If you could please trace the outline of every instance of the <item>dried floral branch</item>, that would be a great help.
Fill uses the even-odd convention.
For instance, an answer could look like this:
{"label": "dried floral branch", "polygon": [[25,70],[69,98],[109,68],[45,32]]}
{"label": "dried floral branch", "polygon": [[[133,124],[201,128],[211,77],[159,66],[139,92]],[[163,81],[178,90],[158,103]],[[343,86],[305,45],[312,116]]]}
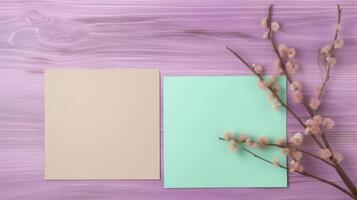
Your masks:
{"label": "dried floral branch", "polygon": [[[251,64],[240,56],[237,52],[228,47],[225,47],[248,68],[258,79],[258,84],[260,88],[266,90],[270,101],[272,101],[274,108],[278,108],[283,107],[290,112],[303,128],[305,134],[311,136],[320,149],[319,156],[304,150],[299,147],[303,140],[303,134],[297,133],[284,144],[274,144],[267,142],[267,138],[259,138],[257,142],[246,136],[240,136],[239,140],[229,136],[225,135],[224,140],[229,141],[232,150],[237,150],[238,145],[242,143],[241,139],[246,140],[246,145],[260,147],[273,146],[281,149],[282,153],[288,155],[291,159],[291,164],[290,171],[294,172],[299,171],[301,175],[309,176],[331,185],[344,192],[354,199],[357,199],[357,188],[339,163],[342,161],[343,157],[341,154],[333,150],[327,139],[326,132],[335,127],[335,122],[331,119],[327,117],[321,117],[318,113],[318,109],[321,104],[322,98],[331,75],[331,69],[336,63],[334,56],[334,50],[343,46],[343,40],[338,38],[341,28],[341,19],[342,9],[340,5],[337,5],[338,15],[336,28],[332,43],[331,45],[325,45],[319,52],[319,57],[318,62],[320,67],[320,59],[324,63],[326,71],[325,77],[322,78],[322,85],[316,89],[316,96],[308,102],[304,99],[304,94],[302,90],[301,82],[293,80],[292,76],[299,67],[294,58],[296,53],[295,49],[282,44],[278,45],[275,40],[274,33],[280,29],[278,22],[273,21],[272,15],[274,6],[270,5],[267,17],[262,18],[261,25],[267,29],[263,37],[269,40],[277,57],[273,65],[277,72],[271,76],[266,80],[263,75],[263,67],[255,64]],[[349,191],[334,183],[311,174],[304,172],[302,165],[299,163],[303,154],[319,160],[334,168],[344,183],[347,187]],[[292,100],[296,103],[301,103],[309,115],[309,119],[304,122],[290,106],[282,100],[279,94],[281,90],[280,86],[275,83],[276,77],[280,75],[286,75],[292,95]],[[279,166],[277,159],[272,162],[260,157],[263,160],[275,165]],[[257,157],[254,153],[245,148],[242,149]],[[319,139],[323,139],[321,143]]]}

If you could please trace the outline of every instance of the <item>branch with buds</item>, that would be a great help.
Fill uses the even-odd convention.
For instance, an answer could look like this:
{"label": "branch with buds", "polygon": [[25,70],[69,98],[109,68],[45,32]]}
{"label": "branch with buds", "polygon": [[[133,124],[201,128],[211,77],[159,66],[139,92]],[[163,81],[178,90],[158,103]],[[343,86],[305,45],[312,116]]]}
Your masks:
{"label": "branch with buds", "polygon": [[[266,80],[263,75],[265,69],[260,65],[250,63],[229,47],[226,48],[249,69],[258,79],[258,87],[266,92],[269,100],[272,102],[273,108],[277,110],[283,107],[298,121],[302,128],[302,131],[297,133],[289,139],[280,139],[271,144],[269,137],[260,137],[256,141],[244,134],[236,135],[232,132],[228,132],[218,139],[228,142],[231,150],[235,152],[240,149],[263,161],[279,168],[287,169],[291,172],[312,178],[330,185],[343,192],[350,197],[357,200],[357,189],[353,182],[340,164],[343,159],[342,154],[333,150],[327,138],[327,132],[335,127],[335,123],[333,119],[319,115],[319,109],[323,101],[323,97],[326,90],[333,66],[337,63],[334,56],[335,50],[343,46],[343,40],[338,37],[342,29],[341,22],[342,7],[337,4],[337,22],[335,26],[335,33],[331,44],[325,46],[319,50],[319,64],[323,62],[325,73],[321,85],[316,87],[315,96],[308,101],[304,95],[302,84],[298,81],[293,79],[292,75],[298,71],[299,66],[295,60],[296,50],[284,44],[277,44],[274,36],[280,29],[279,23],[273,20],[273,8],[272,4],[269,8],[267,17],[261,19],[261,24],[266,30],[262,37],[269,41],[276,56],[276,60],[272,63],[276,73],[272,73]],[[337,173],[345,185],[341,186],[334,182],[315,175],[306,171],[300,161],[304,158],[304,155],[320,161],[330,167],[334,168]],[[281,75],[286,76],[291,94],[293,102],[302,106],[306,111],[309,117],[308,119],[303,119],[280,97],[281,89],[280,85],[276,83],[276,78]],[[290,161],[288,166],[283,166],[277,157],[270,161],[248,149],[251,148],[279,148],[282,154],[287,155]],[[305,150],[300,147],[304,141],[304,137],[311,137],[319,148],[318,155]]]}

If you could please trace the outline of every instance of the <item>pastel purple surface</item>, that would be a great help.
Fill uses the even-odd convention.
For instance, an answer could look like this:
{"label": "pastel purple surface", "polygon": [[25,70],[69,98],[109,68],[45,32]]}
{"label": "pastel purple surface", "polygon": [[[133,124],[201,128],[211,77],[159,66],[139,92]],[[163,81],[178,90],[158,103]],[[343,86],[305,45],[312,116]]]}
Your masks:
{"label": "pastel purple surface", "polygon": [[[44,128],[43,69],[48,68],[106,68],[111,67],[160,68],[162,75],[205,75],[250,74],[226,49],[227,45],[238,51],[250,61],[270,66],[274,57],[269,43],[261,38],[263,30],[260,26],[260,19],[265,16],[270,3],[275,4],[275,19],[281,22],[282,31],[278,33],[280,41],[296,47],[301,70],[295,77],[304,83],[305,89],[311,96],[313,87],[321,81],[319,68],[316,62],[318,48],[331,41],[336,20],[336,1],[315,0],[289,1],[278,0],[266,1],[249,0],[213,1],[208,0],[196,1],[143,1],[135,0],[127,1],[101,0],[31,0],[27,1],[13,0],[2,0],[0,8],[0,168],[0,199],[8,200],[25,199],[29,200],[120,199],[130,200],[141,199],[256,199],[346,199],[345,195],[331,187],[317,182],[311,179],[291,174],[288,189],[163,189],[162,181],[44,181]],[[332,145],[346,156],[343,164],[351,175],[353,180],[357,181],[357,100],[357,27],[357,2],[353,0],[342,0],[338,2],[343,6],[343,30],[341,35],[345,40],[345,47],[337,52],[337,61],[323,107],[324,114],[335,118],[338,127],[328,135]],[[339,182],[332,169],[325,167],[321,168],[318,162],[307,161],[305,169]],[[289,135],[301,129],[289,114],[288,125]],[[312,141],[308,141],[305,148],[312,149]],[[306,114],[301,108],[297,107],[299,113]]]}

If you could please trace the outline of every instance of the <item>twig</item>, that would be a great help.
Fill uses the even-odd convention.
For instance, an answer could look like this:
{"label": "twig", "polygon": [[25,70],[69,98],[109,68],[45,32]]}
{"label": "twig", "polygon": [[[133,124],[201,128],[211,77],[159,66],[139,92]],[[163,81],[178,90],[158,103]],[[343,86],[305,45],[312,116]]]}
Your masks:
{"label": "twig", "polygon": [[[283,72],[286,76],[289,83],[290,85],[293,81],[291,77],[287,72],[286,67],[284,60],[280,54],[276,43],[274,37],[274,36],[271,25],[272,19],[273,5],[270,5],[269,8],[267,22],[268,20],[268,24],[269,36],[268,38],[272,45],[274,51],[276,55],[279,60],[282,67]],[[304,105],[309,114],[312,115],[313,112],[309,107],[306,102],[303,102]]]}
{"label": "twig", "polygon": [[[330,74],[332,65],[331,64],[327,64],[327,70],[326,75],[323,82],[322,87],[318,95],[318,97],[319,101],[322,97],[326,87],[327,83],[328,82],[330,78]],[[335,48],[334,44],[338,37],[340,31],[337,27],[334,35],[332,44],[333,44],[331,48],[331,54],[333,55]],[[341,21],[342,9],[340,5],[337,5],[338,13],[337,22],[337,26],[339,26],[341,25]]]}
{"label": "twig", "polygon": [[[321,54],[321,49],[318,49],[317,58],[317,62],[320,74],[321,79],[321,83],[325,82],[324,81],[323,73],[322,70],[321,61],[321,57],[320,52]],[[326,68],[323,69],[326,71]]]}
{"label": "twig", "polygon": [[[267,18],[268,28],[268,38],[272,45],[273,49],[279,60],[283,71],[286,76],[290,85],[293,81],[289,74],[287,73],[286,66],[283,59],[280,54],[276,44],[274,38],[273,32],[271,27],[273,6],[272,4],[269,8],[268,19]],[[355,198],[357,195],[357,189],[354,184],[343,169],[336,160],[332,157],[330,157],[330,161],[334,164],[329,163],[329,165],[334,166],[337,172],[345,184],[350,190]],[[299,116],[285,103],[282,100],[272,87],[269,86],[267,87],[277,99],[281,105],[287,109],[297,120],[301,124],[304,129],[307,127]],[[321,137],[323,141],[323,145],[316,136],[311,134],[311,136],[320,148],[326,148],[333,152],[331,147],[328,141],[324,130],[321,131]],[[264,79],[261,74],[256,73],[249,63],[243,59],[240,55],[228,47],[226,48],[232,53],[254,73],[258,77],[260,81],[263,81]],[[329,79],[330,79],[331,65],[329,65],[326,71],[326,76],[322,87],[321,94],[318,95],[321,99],[326,86]],[[311,119],[315,116],[316,112],[311,109],[306,101],[303,101],[303,105],[306,110],[309,114]],[[338,25],[340,25],[342,9],[338,4]],[[334,37],[334,43],[338,37],[339,30],[336,30]]]}
{"label": "twig", "polygon": [[[350,189],[353,194],[357,196],[357,189],[353,182],[349,177],[347,174],[337,161],[331,156],[330,159],[334,164],[336,170],[339,175],[344,182],[346,186]],[[341,21],[342,9],[340,5],[337,5],[337,11],[338,15],[337,20],[337,27],[333,39],[331,50],[331,55],[333,56],[335,48],[335,42],[338,38],[338,37],[340,30],[338,27],[341,25]],[[322,87],[317,97],[320,101],[326,89],[327,84],[330,78],[330,76],[332,65],[328,63],[327,65],[327,69],[325,78],[323,82]],[[321,136],[323,140],[325,147],[331,151],[332,152],[334,152],[332,148],[327,139],[326,133],[322,130]],[[317,114],[313,111],[313,115]]]}
{"label": "twig", "polygon": [[[330,78],[330,74],[332,65],[331,64],[327,64],[327,68],[326,75],[323,82],[321,90],[320,90],[317,98],[320,100],[321,100],[323,95],[326,88],[327,82],[328,82]],[[331,48],[331,55],[333,55],[335,48],[334,44],[338,37],[340,31],[337,27],[333,38],[333,44]],[[330,152],[333,152],[329,143],[326,136],[325,132],[322,132],[321,136],[326,147],[332,151]],[[341,19],[342,9],[340,5],[337,5],[338,14],[337,21],[337,26],[340,26],[341,24]],[[315,115],[315,112],[314,113]]]}
{"label": "twig", "polygon": [[[285,63],[281,55],[280,54],[274,39],[274,36],[271,25],[272,19],[273,5],[270,5],[269,8],[267,21],[269,34],[268,33],[268,38],[272,45],[274,51],[276,55],[279,60],[282,67],[282,69],[290,85],[293,82],[291,77],[290,76],[287,72]],[[308,113],[309,113],[310,117],[313,117],[313,112],[310,108],[308,104],[304,101],[303,100],[303,104]],[[311,135],[311,136],[315,142],[319,145],[320,148],[324,148],[324,147],[315,135]],[[306,126],[303,127],[306,128]]]}
{"label": "twig", "polygon": [[[310,156],[319,160],[327,164],[332,167],[335,167],[333,166],[335,165],[330,162],[324,159],[323,159],[317,155],[304,150],[298,147],[293,147],[297,150],[301,152],[306,155]],[[267,145],[271,146],[275,146],[281,148],[291,148],[287,145],[283,146],[285,145],[269,144]]]}
{"label": "twig", "polygon": [[[298,147],[294,147],[296,150],[302,152],[304,154],[317,159],[329,165],[329,166],[334,167],[334,165],[330,162],[314,154],[304,150]],[[269,146],[280,148],[290,148],[288,149],[292,148],[288,145],[281,145],[270,143],[266,144]],[[229,142],[227,140],[222,137],[219,137],[220,141],[221,140]],[[237,144],[240,143],[237,139],[233,138]],[[257,142],[253,140],[251,140],[254,142]]]}
{"label": "twig", "polygon": [[[315,179],[328,184],[334,187],[343,192],[352,198],[356,200],[357,200],[357,196],[353,195],[352,193],[333,182],[320,177],[314,175],[307,172],[299,171],[295,171],[295,172],[308,177]],[[273,162],[270,161],[262,157],[251,151],[246,148],[243,147],[242,149],[247,152],[251,154],[253,156],[264,161],[273,165]],[[276,166],[287,170],[288,170],[288,168],[280,164],[279,164]]]}

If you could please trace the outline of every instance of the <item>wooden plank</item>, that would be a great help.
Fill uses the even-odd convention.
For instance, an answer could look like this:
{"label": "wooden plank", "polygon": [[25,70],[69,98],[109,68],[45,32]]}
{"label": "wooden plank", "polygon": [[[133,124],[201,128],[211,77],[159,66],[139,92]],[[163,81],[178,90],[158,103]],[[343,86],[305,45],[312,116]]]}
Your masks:
{"label": "wooden plank", "polygon": [[[295,77],[303,82],[308,95],[320,81],[320,72],[316,63],[317,49],[331,41],[336,20],[336,1],[310,0],[297,1],[267,0],[237,1],[213,1],[207,0],[197,1],[151,1],[135,0],[129,1],[97,0],[36,0],[22,1],[2,0],[0,8],[0,168],[0,199],[14,200],[19,199],[125,199],[129,200],[140,199],[263,199],[346,199],[345,195],[328,186],[310,179],[291,174],[289,189],[162,189],[162,181],[43,181],[43,148],[43,80],[42,73],[45,68],[120,68],[124,67],[146,68],[159,67],[163,75],[184,75],[249,74],[244,68],[224,47],[229,46],[237,50],[250,61],[270,66],[274,59],[270,44],[260,37],[264,31],[259,24],[262,17],[266,15],[266,9],[270,2],[275,3],[275,18],[281,22],[282,30],[279,34],[279,41],[295,47],[298,52],[297,60],[301,66],[301,73]],[[345,47],[337,52],[337,62],[323,108],[323,114],[334,118],[338,125],[329,137],[333,145],[346,156],[343,164],[357,182],[357,161],[355,152],[357,148],[357,87],[357,69],[355,65],[357,60],[357,2],[352,0],[343,0],[343,29],[342,36],[345,40]],[[307,162],[304,168],[334,180],[338,180],[328,167],[321,169],[317,162]],[[297,123],[289,116],[289,134],[300,130]],[[308,140],[306,148],[312,149],[312,142]],[[297,107],[299,113],[306,115],[301,108]]]}

